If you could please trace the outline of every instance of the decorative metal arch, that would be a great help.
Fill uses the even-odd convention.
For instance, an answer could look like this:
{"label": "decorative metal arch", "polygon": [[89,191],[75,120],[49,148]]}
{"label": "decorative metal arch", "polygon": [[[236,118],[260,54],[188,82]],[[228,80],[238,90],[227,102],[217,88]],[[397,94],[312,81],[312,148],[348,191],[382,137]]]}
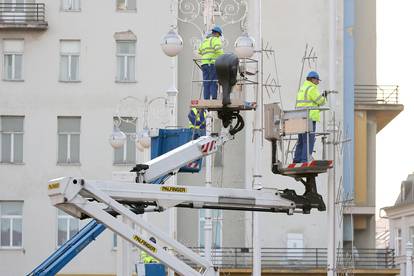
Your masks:
{"label": "decorative metal arch", "polygon": [[190,24],[195,27],[202,37],[204,33],[203,30],[203,26],[199,26],[196,21],[204,16],[205,9],[209,7],[205,6],[207,2],[213,2],[213,20],[215,23],[217,18],[223,22],[222,27],[232,24],[240,23],[243,25],[247,16],[248,9],[248,5],[247,0],[178,0],[172,0],[171,5],[176,5],[178,8],[177,20],[181,22]]}

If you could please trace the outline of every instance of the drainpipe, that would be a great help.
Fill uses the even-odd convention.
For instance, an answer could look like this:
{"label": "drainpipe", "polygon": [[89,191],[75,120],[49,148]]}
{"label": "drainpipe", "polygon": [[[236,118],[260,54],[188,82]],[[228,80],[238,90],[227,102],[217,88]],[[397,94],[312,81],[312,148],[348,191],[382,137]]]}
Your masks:
{"label": "drainpipe", "polygon": [[[342,98],[343,104],[343,129],[346,139],[350,139],[344,144],[343,165],[342,171],[343,177],[343,185],[344,201],[354,197],[354,133],[354,81],[355,68],[354,55],[354,40],[353,36],[355,9],[355,0],[344,0],[343,3],[344,14],[343,27],[343,83],[343,94]],[[342,224],[343,232],[347,236],[353,238],[354,234],[353,217],[349,219],[344,219],[344,224]]]}

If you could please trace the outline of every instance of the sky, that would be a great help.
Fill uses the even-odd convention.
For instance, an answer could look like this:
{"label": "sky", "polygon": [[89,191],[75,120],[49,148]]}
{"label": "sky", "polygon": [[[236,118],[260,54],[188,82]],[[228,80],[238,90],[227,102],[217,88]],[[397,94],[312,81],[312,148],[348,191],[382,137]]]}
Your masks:
{"label": "sky", "polygon": [[409,174],[414,172],[414,30],[414,1],[400,0],[377,0],[377,85],[395,84],[400,86],[400,103],[404,105],[404,111],[397,116],[393,121],[377,134],[377,150],[376,154],[377,168],[376,203],[377,209],[394,204],[399,194],[401,181],[405,180]]}

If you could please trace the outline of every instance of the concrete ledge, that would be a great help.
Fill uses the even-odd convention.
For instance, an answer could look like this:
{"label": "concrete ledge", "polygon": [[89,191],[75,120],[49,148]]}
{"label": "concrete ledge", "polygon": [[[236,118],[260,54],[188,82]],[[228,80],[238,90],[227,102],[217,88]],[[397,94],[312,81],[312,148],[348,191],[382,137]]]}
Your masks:
{"label": "concrete ledge", "polygon": [[[324,276],[327,274],[326,269],[318,268],[320,269],[308,269],[293,268],[289,269],[262,269],[262,275],[271,276],[299,276],[303,275]],[[394,276],[400,273],[400,269],[352,269],[344,271],[338,271],[338,273],[345,272],[352,273],[352,275],[371,276],[388,276],[392,275]],[[227,276],[243,276],[252,275],[252,269],[219,269],[220,275]],[[114,274],[57,274],[57,276],[117,276]],[[135,272],[131,275],[134,276]]]}
{"label": "concrete ledge", "polygon": [[48,23],[46,22],[32,23],[23,23],[17,22],[19,23],[7,22],[0,22],[0,30],[5,31],[9,30],[14,31],[19,30],[23,30],[30,31],[28,30],[39,31],[44,31],[48,29]]}
{"label": "concrete ledge", "polygon": [[[293,269],[262,269],[262,275],[273,276],[298,276],[305,275],[322,276],[326,276],[327,272],[326,269],[304,269],[296,268],[298,269],[291,268]],[[399,269],[355,269],[351,270],[347,270],[346,272],[352,272],[352,275],[371,276],[382,276],[397,275],[401,272]],[[220,269],[220,275],[230,276],[241,276],[252,275],[252,269]],[[338,271],[339,274],[342,271]]]}
{"label": "concrete ledge", "polygon": [[348,206],[344,208],[343,213],[346,214],[351,214],[368,215],[375,215],[375,207],[365,206]]}

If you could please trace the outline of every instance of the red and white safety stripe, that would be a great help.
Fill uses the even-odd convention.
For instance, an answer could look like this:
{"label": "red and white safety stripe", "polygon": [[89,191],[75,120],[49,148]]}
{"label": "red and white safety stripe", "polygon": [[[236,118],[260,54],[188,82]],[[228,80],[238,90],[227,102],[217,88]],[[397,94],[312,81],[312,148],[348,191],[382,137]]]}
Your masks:
{"label": "red and white safety stripe", "polygon": [[199,165],[199,162],[195,161],[188,163],[186,166],[190,168],[197,169],[198,169]]}
{"label": "red and white safety stripe", "polygon": [[201,148],[202,153],[205,154],[209,153],[210,152],[215,149],[216,143],[216,141],[214,140],[212,141],[211,141],[202,145]]}
{"label": "red and white safety stripe", "polygon": [[[310,162],[298,163],[293,163],[288,165],[287,168],[291,169],[296,168],[300,168],[315,167],[320,166],[320,160],[314,160]],[[327,167],[330,168],[332,167],[333,161],[331,160],[326,161],[328,162]]]}

